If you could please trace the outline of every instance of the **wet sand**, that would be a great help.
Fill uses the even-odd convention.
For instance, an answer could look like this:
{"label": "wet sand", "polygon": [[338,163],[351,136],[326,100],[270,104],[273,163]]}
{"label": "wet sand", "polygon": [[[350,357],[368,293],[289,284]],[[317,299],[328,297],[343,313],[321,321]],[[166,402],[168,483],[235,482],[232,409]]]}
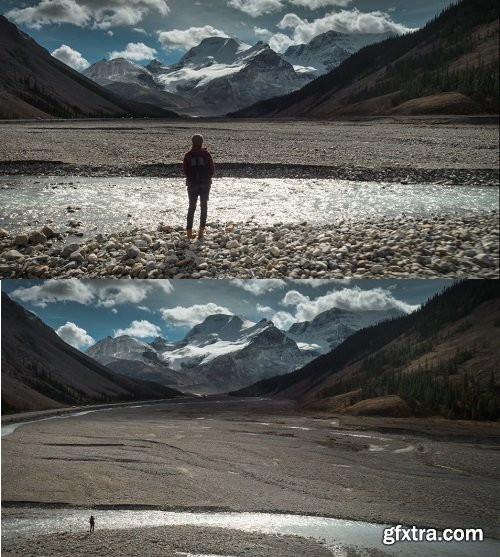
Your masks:
{"label": "wet sand", "polygon": [[[486,536],[500,538],[498,484],[498,425],[451,422],[444,420],[382,420],[351,417],[299,416],[288,401],[227,400],[204,399],[196,402],[176,401],[139,408],[123,408],[66,419],[54,419],[24,426],[2,440],[2,495],[4,518],[30,512],[16,509],[16,503],[61,503],[93,509],[149,507],[166,510],[224,510],[311,514],[376,522],[442,528],[452,527],[483,528]],[[36,541],[17,541],[17,548],[7,555],[37,554],[20,552],[22,547],[31,548],[38,542],[52,556],[69,540],[75,543],[85,534],[72,534],[67,538],[55,534]],[[127,533],[110,532],[102,543],[111,546],[125,535],[132,548],[141,543],[142,533],[133,530]],[[166,528],[147,536],[171,538]],[[214,541],[220,533],[208,529],[202,534]],[[263,555],[289,555],[276,547]],[[262,555],[256,551],[237,551],[236,555]],[[323,556],[317,549],[296,554]],[[245,545],[247,534],[234,535]],[[4,551],[12,547],[12,540],[5,544]],[[292,547],[283,539],[283,548]]]}

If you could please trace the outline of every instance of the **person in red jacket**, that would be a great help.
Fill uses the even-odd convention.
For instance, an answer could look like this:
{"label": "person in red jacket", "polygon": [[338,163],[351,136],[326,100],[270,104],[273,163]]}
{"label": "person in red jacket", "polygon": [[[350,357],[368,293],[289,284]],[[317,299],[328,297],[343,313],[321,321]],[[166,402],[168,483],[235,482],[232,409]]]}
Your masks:
{"label": "person in red jacket", "polygon": [[192,147],[190,151],[185,154],[183,164],[183,171],[186,177],[186,183],[189,200],[189,206],[187,216],[187,221],[186,232],[188,239],[196,238],[196,234],[193,230],[193,223],[198,197],[200,197],[200,225],[198,233],[198,239],[203,240],[206,223],[209,194],[213,176],[215,173],[215,167],[212,157],[206,148],[203,147],[203,137],[197,134],[192,137]]}

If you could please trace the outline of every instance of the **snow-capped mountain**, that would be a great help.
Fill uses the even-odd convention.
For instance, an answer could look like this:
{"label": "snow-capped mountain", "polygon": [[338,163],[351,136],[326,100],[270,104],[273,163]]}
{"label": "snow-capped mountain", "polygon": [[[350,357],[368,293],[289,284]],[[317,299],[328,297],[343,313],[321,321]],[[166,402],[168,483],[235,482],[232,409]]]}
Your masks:
{"label": "snow-capped mountain", "polygon": [[157,83],[161,85],[165,91],[181,96],[189,105],[189,114],[204,115],[224,114],[236,107],[241,107],[280,94],[288,93],[306,84],[311,78],[295,71],[292,65],[287,62],[278,54],[271,50],[267,44],[260,42],[251,46],[237,39],[221,37],[212,37],[203,40],[199,45],[189,50],[177,64],[169,66],[162,65],[154,60],[146,67],[154,76]]}
{"label": "snow-capped mountain", "polygon": [[283,58],[292,64],[300,72],[307,71],[312,72],[317,76],[332,70],[338,66],[350,56],[365,46],[381,41],[391,36],[391,33],[381,33],[377,34],[367,33],[346,34],[333,31],[328,31],[313,38],[309,43],[305,44],[290,46],[283,55]]}
{"label": "snow-capped mountain", "polygon": [[125,335],[116,338],[106,337],[85,351],[89,356],[121,373],[135,377],[149,378],[167,385],[183,385],[184,390],[209,393],[229,391],[277,374],[287,373],[310,360],[312,356],[306,351],[301,351],[293,340],[265,319],[255,323],[233,315],[216,315],[208,316],[204,322],[194,327],[182,340],[175,343],[168,343],[165,339],[157,338],[150,345]]}
{"label": "snow-capped mountain", "polygon": [[190,389],[202,392],[221,392],[234,389],[243,384],[247,385],[264,378],[288,372],[311,359],[297,347],[295,342],[274,326],[272,322],[263,319],[257,323],[252,322],[237,316],[217,314],[207,317],[204,322],[194,327],[183,340],[162,352],[159,357],[171,368],[182,373],[187,373],[191,380]]}
{"label": "snow-capped mountain", "polygon": [[148,344],[128,336],[108,337],[98,342],[87,350],[88,355],[118,372],[138,378],[154,380],[166,385],[182,385],[184,390],[207,393],[219,393],[238,389],[263,379],[290,372],[334,348],[356,331],[384,320],[401,315],[398,310],[351,312],[332,308],[320,314],[309,322],[296,323],[286,332],[279,329],[269,320],[263,319],[256,323],[235,315],[216,314],[208,317],[201,323],[193,327],[182,340],[171,343],[160,337]]}
{"label": "snow-capped mountain", "polygon": [[92,65],[83,72],[88,77],[103,86],[109,85],[115,82],[128,83],[133,83],[144,86],[155,86],[154,80],[152,74],[143,66],[123,58],[117,58],[109,61],[104,59]]}
{"label": "snow-capped mountain", "polygon": [[271,49],[268,44],[259,41],[252,46],[236,38],[214,37],[203,39],[200,44],[186,52],[177,64],[165,65],[155,59],[145,67],[121,58],[100,61],[88,68],[82,73],[101,85],[129,98],[155,104],[196,116],[222,115],[275,96],[284,95],[300,88],[319,75],[332,69],[362,47],[386,38],[389,34],[344,34],[330,31],[314,38],[307,44],[289,47],[283,55]]}
{"label": "snow-capped mountain", "polygon": [[301,350],[307,349],[315,351],[319,354],[324,354],[335,348],[356,331],[383,321],[404,315],[404,313],[396,309],[382,310],[347,311],[336,308],[332,308],[319,314],[312,320],[293,324],[287,332],[287,336],[295,341]]}
{"label": "snow-capped mountain", "polygon": [[187,379],[181,374],[175,372],[159,359],[157,350],[150,345],[127,335],[114,338],[109,336],[101,340],[87,349],[86,354],[111,369],[125,375],[144,380],[155,381],[164,385],[177,385],[184,384]]}

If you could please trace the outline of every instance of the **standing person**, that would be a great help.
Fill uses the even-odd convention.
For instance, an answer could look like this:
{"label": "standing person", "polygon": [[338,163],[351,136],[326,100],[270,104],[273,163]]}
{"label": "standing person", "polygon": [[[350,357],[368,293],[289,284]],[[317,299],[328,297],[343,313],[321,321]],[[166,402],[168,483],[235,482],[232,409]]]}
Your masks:
{"label": "standing person", "polygon": [[95,519],[93,515],[91,515],[89,520],[90,526],[90,531],[91,533],[94,532],[95,524]]}
{"label": "standing person", "polygon": [[189,240],[195,238],[196,234],[193,230],[194,213],[195,213],[198,197],[200,197],[200,225],[198,233],[198,239],[203,240],[207,217],[208,202],[210,189],[215,170],[213,159],[207,149],[203,147],[203,137],[197,134],[192,137],[192,149],[184,155],[183,170],[186,177],[186,183],[189,200],[189,206],[187,216],[186,234]]}

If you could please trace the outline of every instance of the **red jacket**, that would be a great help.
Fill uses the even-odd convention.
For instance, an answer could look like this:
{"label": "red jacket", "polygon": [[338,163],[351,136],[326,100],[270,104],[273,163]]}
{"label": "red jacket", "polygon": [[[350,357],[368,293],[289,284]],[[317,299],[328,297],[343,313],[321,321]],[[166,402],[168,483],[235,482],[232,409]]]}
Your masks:
{"label": "red jacket", "polygon": [[202,154],[207,159],[210,179],[214,176],[215,172],[215,166],[212,157],[206,148],[202,147],[194,147],[184,155],[183,166],[183,171],[186,178],[186,182],[189,187],[190,181],[189,173],[190,167],[189,162],[191,154],[192,155]]}

